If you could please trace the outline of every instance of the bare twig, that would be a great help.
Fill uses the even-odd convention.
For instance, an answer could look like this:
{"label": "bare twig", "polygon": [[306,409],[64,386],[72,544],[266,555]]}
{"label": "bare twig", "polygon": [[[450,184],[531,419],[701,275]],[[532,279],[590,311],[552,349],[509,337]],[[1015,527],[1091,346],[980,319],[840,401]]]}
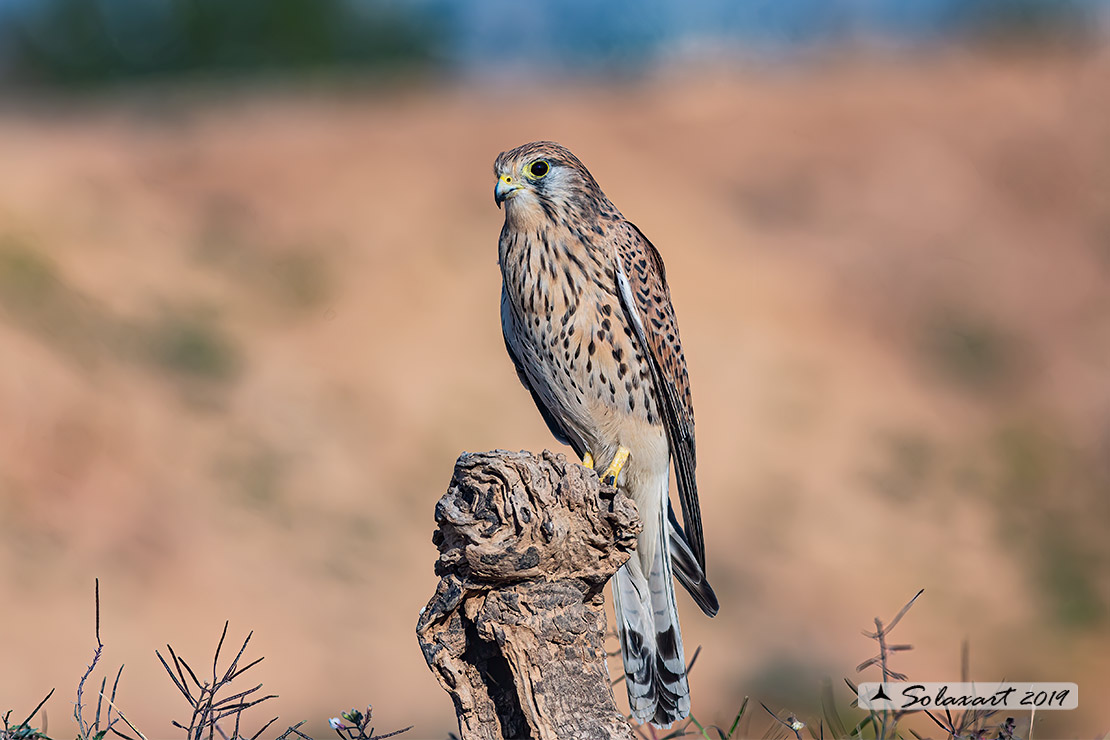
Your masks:
{"label": "bare twig", "polygon": [[779,723],[791,731],[797,740],[801,740],[800,730],[805,728],[805,724],[799,720],[793,715],[788,715],[786,719],[781,718],[764,703],[760,702],[761,706]]}
{"label": "bare twig", "polygon": [[[31,721],[34,717],[51,697],[56,689],[52,689],[47,695],[35,708],[27,717],[23,722],[19,723],[16,727],[20,727],[29,726]],[[6,732],[9,728],[7,719],[10,714],[10,710],[3,718]]]}
{"label": "bare twig", "polygon": [[[111,722],[105,729],[110,730],[116,735],[127,740],[134,740],[133,738],[120,732],[114,728],[116,722],[122,720],[132,731],[136,733],[141,740],[147,740],[146,736],[134,726],[114,703],[115,693],[115,687],[113,687],[112,697],[106,698],[110,709],[115,709],[118,719]],[[102,693],[100,698],[105,698]],[[118,682],[118,674],[117,676],[117,684]]]}
{"label": "bare twig", "polygon": [[[288,740],[292,737],[296,737],[302,740],[312,740],[309,736],[300,731],[299,728],[307,722],[303,720],[289,727],[275,740]],[[251,740],[256,740],[261,733],[259,730],[259,733],[252,737]],[[277,717],[263,728],[268,727]]]}
{"label": "bare twig", "polygon": [[[880,666],[883,682],[890,680],[900,681],[905,679],[906,675],[891,669],[888,660],[892,653],[912,650],[912,644],[888,644],[887,639],[891,632],[923,593],[925,589],[920,589],[885,626],[878,617],[874,618],[876,628],[875,632],[863,631],[863,635],[877,641],[879,645],[879,654],[858,665],[856,669],[859,672],[874,665]],[[876,740],[887,740],[893,733],[893,728],[906,712],[872,711],[865,720],[875,724]],[[857,731],[861,727],[857,724]]]}
{"label": "bare twig", "polygon": [[22,722],[15,725],[8,723],[13,710],[9,710],[0,717],[3,727],[0,731],[0,740],[51,740],[44,732],[31,727],[30,723],[53,694],[53,688],[47,695]]}
{"label": "bare twig", "polygon": [[101,636],[100,625],[100,608],[99,579],[95,579],[95,633],[97,644],[93,659],[80,679],[77,689],[77,700],[74,710],[74,717],[78,725],[78,740],[102,740],[109,732],[127,740],[135,739],[119,731],[115,726],[121,721],[143,740],[145,736],[127,720],[116,703],[116,699],[124,666],[119,667],[109,694],[107,690],[107,676],[103,677],[98,691],[94,719],[89,724],[84,717],[84,698],[86,684],[93,674],[102,657],[104,646]]}
{"label": "bare twig", "polygon": [[[167,644],[168,660],[157,650],[156,655],[176,687],[189,704],[192,711],[188,725],[174,720],[170,724],[186,731],[187,740],[214,740],[217,734],[226,740],[241,740],[240,732],[242,712],[277,696],[271,695],[254,698],[255,694],[261,690],[262,683],[229,696],[219,694],[236,679],[263,660],[262,656],[242,667],[238,667],[254,632],[248,633],[236,655],[222,673],[219,666],[221,653],[227,636],[229,622],[225,622],[212,661],[211,682],[201,681],[186,661],[175,653],[171,645]],[[229,738],[218,723],[226,718],[234,718],[234,731]],[[263,731],[274,722],[276,718],[262,727]]]}
{"label": "bare twig", "polygon": [[[256,734],[252,736],[250,740],[257,740],[265,730],[269,728],[278,718],[275,716],[261,727]],[[293,732],[299,735],[302,734],[297,732],[296,728],[305,723],[303,721],[288,729],[281,737],[285,737],[286,733]],[[238,732],[239,718],[237,715],[236,722],[236,731],[235,738],[239,737]]]}
{"label": "bare twig", "polygon": [[99,581],[98,577],[95,581],[95,631],[97,646],[92,660],[79,682],[77,690],[77,700],[74,712],[74,717],[78,724],[80,735],[84,738],[90,738],[93,734],[83,718],[83,698],[85,684],[95,669],[101,657],[103,649],[100,633],[100,610]]}

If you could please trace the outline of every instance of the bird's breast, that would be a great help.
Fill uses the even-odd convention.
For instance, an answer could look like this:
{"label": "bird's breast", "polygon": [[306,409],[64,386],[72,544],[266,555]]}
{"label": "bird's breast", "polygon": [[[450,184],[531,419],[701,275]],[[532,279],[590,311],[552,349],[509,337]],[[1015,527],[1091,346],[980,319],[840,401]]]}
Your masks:
{"label": "bird's breast", "polygon": [[584,250],[577,250],[556,234],[538,232],[504,233],[500,259],[504,285],[503,321],[506,335],[518,345],[518,352],[534,387],[588,437],[609,436],[597,427],[617,424],[629,415],[653,425],[660,422],[649,368],[617,296],[615,269]]}

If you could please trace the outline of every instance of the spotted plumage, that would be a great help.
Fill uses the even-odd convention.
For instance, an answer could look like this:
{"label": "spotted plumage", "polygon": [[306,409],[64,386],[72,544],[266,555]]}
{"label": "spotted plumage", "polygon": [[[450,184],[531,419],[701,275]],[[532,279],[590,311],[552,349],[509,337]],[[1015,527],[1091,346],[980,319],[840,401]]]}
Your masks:
{"label": "spotted plumage", "polygon": [[[610,461],[618,485],[634,498],[644,525],[635,556],[614,577],[614,599],[631,707],[637,719],[665,727],[689,714],[689,693],[672,580],[672,571],[710,617],[717,612],[717,600],[705,577],[705,557],[695,475],[694,419],[688,376],[662,259],[650,241],[611,204],[585,166],[566,148],[551,142],[535,142],[499,155],[495,163],[495,201],[507,211],[499,242],[499,259],[503,280],[501,312],[505,345],[521,379],[556,438],[572,447],[583,460]],[[669,483],[672,460],[686,531],[669,505]]]}

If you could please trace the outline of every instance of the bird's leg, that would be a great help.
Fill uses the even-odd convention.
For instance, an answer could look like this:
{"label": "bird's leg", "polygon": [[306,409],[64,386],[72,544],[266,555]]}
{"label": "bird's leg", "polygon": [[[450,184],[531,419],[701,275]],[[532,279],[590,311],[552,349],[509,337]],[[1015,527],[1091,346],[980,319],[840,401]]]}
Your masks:
{"label": "bird's leg", "polygon": [[594,462],[592,454],[586,451],[581,464],[585,467],[589,469],[594,469]]}
{"label": "bird's leg", "polygon": [[615,485],[617,479],[620,473],[628,459],[630,452],[627,448],[622,445],[618,449],[612,461],[609,466],[601,477],[603,483],[610,486]]}

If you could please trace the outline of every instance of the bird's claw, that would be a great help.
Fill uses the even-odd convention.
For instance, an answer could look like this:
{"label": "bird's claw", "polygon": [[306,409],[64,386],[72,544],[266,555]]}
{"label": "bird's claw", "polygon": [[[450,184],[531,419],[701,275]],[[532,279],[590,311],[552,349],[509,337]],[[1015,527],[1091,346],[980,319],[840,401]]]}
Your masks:
{"label": "bird's claw", "polygon": [[626,447],[620,446],[611,463],[601,477],[602,482],[608,486],[614,486],[622,470],[628,459],[630,452]]}
{"label": "bird's claw", "polygon": [[587,468],[593,470],[594,468],[594,460],[592,454],[588,452],[586,452],[582,459],[582,465]]}

